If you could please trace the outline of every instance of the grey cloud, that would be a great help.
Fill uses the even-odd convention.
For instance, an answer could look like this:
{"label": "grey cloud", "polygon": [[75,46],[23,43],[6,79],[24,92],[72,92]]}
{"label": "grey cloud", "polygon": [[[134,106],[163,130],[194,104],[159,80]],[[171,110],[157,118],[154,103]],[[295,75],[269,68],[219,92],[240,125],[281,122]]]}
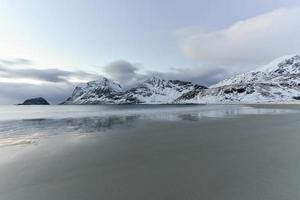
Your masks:
{"label": "grey cloud", "polygon": [[111,63],[104,67],[104,71],[113,77],[117,80],[121,82],[128,81],[131,79],[135,78],[137,74],[138,68],[132,64],[128,62],[123,60],[119,60]]}
{"label": "grey cloud", "polygon": [[121,60],[117,61],[116,61],[109,64],[104,67],[104,72],[108,74],[113,80],[117,81],[122,84],[125,88],[128,88],[141,81],[142,80],[146,79],[148,76],[148,74],[143,74],[139,73],[139,67],[127,61]]}
{"label": "grey cloud", "polygon": [[127,88],[132,86],[144,80],[153,76],[158,76],[162,78],[170,80],[175,79],[189,81],[191,81],[195,83],[204,85],[208,86],[217,82],[229,76],[231,74],[222,68],[218,68],[207,66],[205,67],[199,66],[188,68],[172,68],[165,72],[158,72],[152,71],[140,72],[139,68],[138,66],[127,61],[116,61],[104,67],[104,70],[112,79],[117,81],[123,85]]}
{"label": "grey cloud", "polygon": [[[5,78],[13,80],[9,82],[1,82],[0,85],[0,104],[15,104],[24,101],[24,99],[41,96],[45,98],[52,103],[57,103],[61,102],[71,95],[74,88],[77,83],[75,82],[73,83],[71,79],[76,79],[84,81],[87,81],[95,79],[98,77],[97,75],[81,71],[68,71],[55,68],[51,69],[35,69],[26,65],[21,68],[16,64],[26,63],[29,65],[30,62],[25,60],[0,60],[0,78]],[[18,79],[28,79],[42,81],[42,84],[37,85],[33,84],[23,83],[15,83],[13,82]]]}
{"label": "grey cloud", "polygon": [[190,81],[195,83],[207,86],[209,86],[218,82],[221,80],[230,76],[230,73],[224,69],[220,68],[207,68],[205,71],[204,68],[200,69],[198,68],[200,67],[192,67],[194,68],[176,69],[170,70],[170,72],[164,73],[160,73],[160,76],[166,79],[177,79],[186,81]]}
{"label": "grey cloud", "polygon": [[69,79],[73,77],[84,79],[93,79],[97,77],[96,75],[80,71],[75,72],[62,70],[58,69],[34,69],[30,68],[24,69],[13,69],[6,67],[1,67],[0,65],[0,71],[1,77],[10,78],[25,78],[42,81],[49,82],[69,82]]}
{"label": "grey cloud", "polygon": [[28,59],[22,58],[16,58],[12,59],[0,59],[0,64],[7,66],[7,65],[11,66],[16,65],[32,65],[33,63],[33,61]]}

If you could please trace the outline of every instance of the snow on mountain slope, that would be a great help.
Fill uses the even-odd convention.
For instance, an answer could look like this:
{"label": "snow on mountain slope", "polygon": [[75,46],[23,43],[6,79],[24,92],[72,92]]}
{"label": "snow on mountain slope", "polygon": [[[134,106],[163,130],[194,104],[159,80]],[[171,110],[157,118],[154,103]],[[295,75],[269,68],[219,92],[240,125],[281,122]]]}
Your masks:
{"label": "snow on mountain slope", "polygon": [[164,80],[158,77],[153,77],[136,86],[132,88],[126,92],[125,97],[128,99],[135,99],[135,103],[158,104],[164,104],[173,103],[175,99],[176,99],[185,93],[186,93],[197,88],[200,89],[200,88],[205,89],[206,87],[198,85],[196,85],[190,82],[181,81],[177,80]]}
{"label": "snow on mountain slope", "polygon": [[255,69],[255,70],[238,75],[233,76],[233,77],[220,82],[206,90],[196,91],[196,90],[185,94],[176,100],[177,103],[256,103],[279,102],[293,101],[300,100],[300,55],[291,55],[293,56],[288,56],[277,59],[269,64],[265,66]]}
{"label": "snow on mountain slope", "polygon": [[118,94],[122,92],[122,87],[117,83],[104,77],[102,77],[98,79],[97,80],[88,82],[89,83],[80,84],[75,88],[72,94],[72,96],[63,104],[104,104],[115,103],[115,102],[118,98]]}
{"label": "snow on mountain slope", "polygon": [[214,88],[210,88],[206,90],[196,91],[192,91],[183,95],[175,100],[175,103],[179,103],[211,104],[236,103],[245,103],[249,104],[254,103],[260,103],[283,102],[290,102],[300,100],[300,89],[298,86],[296,87],[285,86],[285,87],[275,84],[276,85],[270,84],[237,84],[235,85],[227,85],[219,87]]}
{"label": "snow on mountain slope", "polygon": [[153,77],[145,81],[126,91],[122,91],[121,86],[118,84],[108,79],[104,78],[84,84],[80,84],[80,85],[76,87],[71,97],[65,102],[62,104],[135,104],[139,103],[150,104],[162,104],[173,103],[173,101],[185,93],[195,89],[202,89],[207,88],[199,85],[195,85],[190,82],[186,82],[177,80],[164,80],[157,77]]}
{"label": "snow on mountain slope", "polygon": [[211,86],[211,88],[214,88],[227,85],[240,84],[266,83],[267,84],[281,84],[298,85],[300,82],[300,55],[293,55],[291,56],[287,56],[279,58],[264,66],[256,69],[252,71],[237,75],[233,76],[233,77],[220,82],[215,85]]}

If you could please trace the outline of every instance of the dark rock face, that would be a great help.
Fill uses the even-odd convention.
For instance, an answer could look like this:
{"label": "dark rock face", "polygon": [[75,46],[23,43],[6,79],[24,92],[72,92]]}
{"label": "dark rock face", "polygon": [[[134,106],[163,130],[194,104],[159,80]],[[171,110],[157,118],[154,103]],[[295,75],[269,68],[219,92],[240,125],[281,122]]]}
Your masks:
{"label": "dark rock face", "polygon": [[298,100],[300,100],[300,96],[294,96],[293,99]]}
{"label": "dark rock face", "polygon": [[34,98],[25,100],[22,104],[18,104],[21,105],[50,105],[44,98],[40,97],[36,98]]}
{"label": "dark rock face", "polygon": [[235,87],[224,90],[224,94],[229,94],[238,92],[236,93],[242,93],[246,92],[246,88],[240,87],[242,88],[233,88]]}
{"label": "dark rock face", "polygon": [[178,102],[192,99],[196,97],[203,89],[196,89],[194,90],[193,90],[184,94],[175,100],[175,102]]}

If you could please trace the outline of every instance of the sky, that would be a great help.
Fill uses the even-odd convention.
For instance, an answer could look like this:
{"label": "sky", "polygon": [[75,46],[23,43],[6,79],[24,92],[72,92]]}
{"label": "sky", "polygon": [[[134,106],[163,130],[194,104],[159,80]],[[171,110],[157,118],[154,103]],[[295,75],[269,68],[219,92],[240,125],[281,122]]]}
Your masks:
{"label": "sky", "polygon": [[25,99],[42,95],[52,103],[58,103],[70,96],[75,85],[79,83],[95,79],[99,76],[105,76],[119,82],[126,88],[150,76],[157,75],[167,79],[178,79],[191,81],[208,86],[232,75],[256,68],[281,56],[300,52],[299,22],[300,18],[300,0],[150,0],[10,0],[0,0],[0,104],[8,104],[19,103]]}

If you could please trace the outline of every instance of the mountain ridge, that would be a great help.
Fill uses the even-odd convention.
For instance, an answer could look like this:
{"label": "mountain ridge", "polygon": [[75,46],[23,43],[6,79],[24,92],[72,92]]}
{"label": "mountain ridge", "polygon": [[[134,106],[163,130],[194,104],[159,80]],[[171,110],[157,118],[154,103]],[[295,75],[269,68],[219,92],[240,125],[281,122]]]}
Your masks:
{"label": "mountain ridge", "polygon": [[269,64],[255,69],[251,71],[236,75],[228,79],[226,79],[212,86],[207,90],[200,92],[192,98],[181,98],[176,100],[177,103],[259,103],[282,102],[298,100],[300,95],[300,55],[295,55],[283,57],[283,60],[277,59]]}
{"label": "mountain ridge", "polygon": [[[76,86],[73,92],[71,97],[61,104],[137,104],[141,103],[146,104],[167,104],[172,103],[179,97],[184,93],[198,88],[207,89],[207,87],[190,82],[186,81],[174,80],[165,80],[158,77],[152,77],[126,90],[123,90],[121,86],[117,83],[107,78],[105,82],[97,80],[89,82],[85,84],[80,84]],[[106,85],[119,85],[119,88],[113,87],[107,88]],[[104,78],[100,78],[101,80]]]}
{"label": "mountain ridge", "polygon": [[272,102],[295,101],[300,100],[300,54],[296,54],[276,59],[269,64],[255,69],[251,71],[239,74],[227,79],[223,80],[216,84],[208,87],[192,83],[192,82],[177,80],[166,80],[159,77],[152,77],[126,90],[123,89],[121,85],[105,77],[101,77],[99,80],[91,81],[85,84],[81,84],[76,87],[71,96],[64,104],[184,104],[188,103],[199,104],[222,103],[267,103]]}

